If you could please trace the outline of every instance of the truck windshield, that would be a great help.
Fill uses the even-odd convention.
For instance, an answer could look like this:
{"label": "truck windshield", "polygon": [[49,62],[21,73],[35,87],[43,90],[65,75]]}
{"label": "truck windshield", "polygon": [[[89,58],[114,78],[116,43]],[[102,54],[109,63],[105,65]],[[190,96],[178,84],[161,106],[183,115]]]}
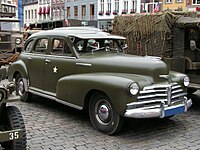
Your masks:
{"label": "truck windshield", "polygon": [[0,22],[0,30],[3,31],[20,31],[20,23],[18,22]]}

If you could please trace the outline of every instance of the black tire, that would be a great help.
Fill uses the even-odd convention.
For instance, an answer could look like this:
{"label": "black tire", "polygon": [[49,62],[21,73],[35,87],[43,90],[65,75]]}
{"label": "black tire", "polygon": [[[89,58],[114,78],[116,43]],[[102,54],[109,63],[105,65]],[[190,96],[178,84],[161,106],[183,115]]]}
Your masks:
{"label": "black tire", "polygon": [[123,124],[123,119],[117,112],[113,106],[110,100],[105,94],[99,93],[95,93],[92,97],[89,103],[89,113],[90,119],[94,128],[99,131],[105,133],[109,135],[119,132]]}
{"label": "black tire", "polygon": [[23,129],[23,135],[21,139],[14,140],[6,142],[3,142],[1,145],[4,149],[9,150],[26,150],[27,141],[26,140],[26,131],[22,115],[18,108],[14,106],[7,106],[9,107],[5,107],[2,113],[3,113],[1,120],[3,124],[4,128],[5,131],[17,129]]}
{"label": "black tire", "polygon": [[21,101],[27,102],[30,101],[32,94],[26,91],[25,90],[25,84],[26,84],[23,80],[20,74],[17,74],[15,78],[16,87],[16,91],[17,95],[19,95],[21,97]]}
{"label": "black tire", "polygon": [[187,91],[188,94],[190,95],[196,92],[198,90],[194,88],[188,88]]}

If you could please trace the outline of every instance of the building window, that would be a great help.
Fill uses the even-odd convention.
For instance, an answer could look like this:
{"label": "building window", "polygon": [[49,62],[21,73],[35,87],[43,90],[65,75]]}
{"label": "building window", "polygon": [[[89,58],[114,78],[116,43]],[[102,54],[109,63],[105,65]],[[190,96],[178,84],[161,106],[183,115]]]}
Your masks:
{"label": "building window", "polygon": [[33,15],[33,10],[31,10],[31,19],[33,19],[34,15],[33,17],[34,13]]}
{"label": "building window", "polygon": [[78,6],[74,6],[74,16],[78,16]]}
{"label": "building window", "polygon": [[111,0],[107,0],[107,9],[106,13],[111,13]]}
{"label": "building window", "polygon": [[100,0],[100,9],[101,13],[104,13],[104,0]]}
{"label": "building window", "polygon": [[37,9],[35,9],[35,19],[37,19]]}
{"label": "building window", "polygon": [[192,3],[193,4],[200,4],[200,0],[193,0]]}
{"label": "building window", "polygon": [[27,10],[25,10],[25,19],[29,19],[27,17]]}
{"label": "building window", "polygon": [[28,12],[28,19],[30,19],[30,9]]}
{"label": "building window", "polygon": [[84,5],[82,5],[82,10],[81,14],[82,16],[86,16],[86,6]]}
{"label": "building window", "polygon": [[94,4],[90,4],[90,20],[94,20]]}
{"label": "building window", "polygon": [[114,12],[117,13],[119,12],[119,0],[115,0],[114,7]]}
{"label": "building window", "polygon": [[67,7],[67,17],[70,17],[70,7]]}
{"label": "building window", "polygon": [[172,3],[172,0],[166,0],[166,3]]}
{"label": "building window", "polygon": [[124,0],[124,7],[123,12],[125,12],[123,13],[128,12],[128,0]]}
{"label": "building window", "polygon": [[177,0],[177,3],[182,3],[184,1],[182,0]]}
{"label": "building window", "polygon": [[132,7],[131,12],[136,12],[137,2],[137,0],[132,0]]}

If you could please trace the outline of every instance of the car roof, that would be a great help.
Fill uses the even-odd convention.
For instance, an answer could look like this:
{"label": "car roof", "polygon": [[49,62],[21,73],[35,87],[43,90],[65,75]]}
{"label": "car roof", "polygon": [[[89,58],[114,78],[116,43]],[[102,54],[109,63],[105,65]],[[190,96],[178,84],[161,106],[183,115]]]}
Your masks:
{"label": "car roof", "polygon": [[83,39],[87,39],[91,38],[98,39],[105,39],[103,38],[110,39],[126,39],[126,38],[121,36],[115,35],[109,34],[111,33],[104,32],[101,30],[97,28],[93,27],[60,27],[62,28],[57,28],[52,30],[40,31],[36,33],[35,33],[30,37],[45,36],[52,36],[50,35],[59,36],[63,36],[68,37],[72,36],[77,37]]}

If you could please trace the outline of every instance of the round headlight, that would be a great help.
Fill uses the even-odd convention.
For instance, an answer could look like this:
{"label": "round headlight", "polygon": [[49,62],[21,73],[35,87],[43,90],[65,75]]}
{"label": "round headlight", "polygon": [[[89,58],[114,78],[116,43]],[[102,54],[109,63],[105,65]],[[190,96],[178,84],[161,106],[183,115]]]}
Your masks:
{"label": "round headlight", "polygon": [[189,84],[190,80],[188,76],[185,76],[183,79],[183,83],[185,87],[186,85],[186,88]]}
{"label": "round headlight", "polygon": [[15,41],[16,44],[19,45],[20,45],[22,41],[21,38],[16,38]]}
{"label": "round headlight", "polygon": [[137,83],[132,83],[129,88],[129,91],[131,95],[136,95],[138,93],[139,89],[139,87]]}

